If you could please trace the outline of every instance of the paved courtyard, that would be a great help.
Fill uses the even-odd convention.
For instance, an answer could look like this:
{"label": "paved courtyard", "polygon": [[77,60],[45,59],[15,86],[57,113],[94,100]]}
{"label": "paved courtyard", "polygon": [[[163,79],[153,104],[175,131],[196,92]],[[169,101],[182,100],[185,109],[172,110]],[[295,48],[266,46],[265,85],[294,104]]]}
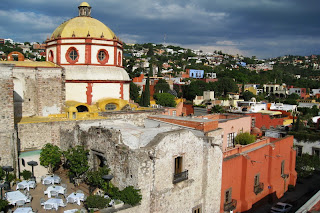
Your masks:
{"label": "paved courtyard", "polygon": [[[41,183],[37,183],[37,187],[34,189],[30,189],[29,193],[33,198],[31,202],[31,206],[33,210],[38,212],[39,213],[44,212],[48,212],[52,211],[53,212],[62,213],[66,210],[75,209],[80,209],[84,208],[83,203],[82,201],[80,205],[67,203],[67,207],[59,207],[58,211],[52,210],[44,210],[40,203],[40,198],[44,198],[45,200],[49,200],[48,195],[45,195],[44,192],[47,188],[48,186]],[[67,190],[66,194],[69,195],[69,194],[77,191],[78,190],[82,190],[86,196],[88,196],[88,192],[86,187],[85,189],[83,185],[76,187],[71,183],[70,182],[64,171],[59,170],[54,174],[57,175],[61,178],[61,184],[67,184]],[[13,212],[17,207],[15,206],[10,206],[10,208]],[[66,198],[62,195],[60,195],[60,196],[66,204]],[[12,191],[16,190],[16,185],[13,185],[11,188]],[[26,203],[26,206],[30,206],[30,203]],[[56,184],[56,185],[60,185],[60,184]]]}

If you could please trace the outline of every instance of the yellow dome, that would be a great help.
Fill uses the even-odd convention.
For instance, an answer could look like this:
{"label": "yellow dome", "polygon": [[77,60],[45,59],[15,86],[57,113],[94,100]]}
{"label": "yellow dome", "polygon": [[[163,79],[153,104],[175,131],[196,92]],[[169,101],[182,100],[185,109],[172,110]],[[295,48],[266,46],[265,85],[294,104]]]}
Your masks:
{"label": "yellow dome", "polygon": [[86,2],[82,2],[79,6],[81,7],[82,6],[90,7],[90,5]]}
{"label": "yellow dome", "polygon": [[[51,36],[51,39],[55,39],[59,37],[60,36],[61,38],[68,37],[82,37],[99,38],[112,39],[116,38],[116,36],[113,31],[104,24],[98,20],[91,17],[84,16],[80,16],[71,19],[63,23],[58,27],[55,30]],[[81,5],[85,3],[87,2],[83,2]]]}

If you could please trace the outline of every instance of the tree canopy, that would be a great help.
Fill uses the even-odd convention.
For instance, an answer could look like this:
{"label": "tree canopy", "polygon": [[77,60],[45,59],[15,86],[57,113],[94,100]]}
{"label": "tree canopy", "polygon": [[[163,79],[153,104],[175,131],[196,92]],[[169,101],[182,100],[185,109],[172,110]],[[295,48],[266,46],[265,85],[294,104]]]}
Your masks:
{"label": "tree canopy", "polygon": [[140,89],[141,88],[132,82],[130,82],[130,99],[137,103],[138,101]]}
{"label": "tree canopy", "polygon": [[67,160],[67,164],[69,169],[69,175],[73,176],[77,178],[78,178],[83,174],[89,169],[88,160],[89,150],[87,150],[82,146],[78,146],[70,148],[68,150],[64,152],[64,154]]}
{"label": "tree canopy", "polygon": [[155,99],[157,104],[162,105],[160,106],[174,107],[176,106],[175,97],[174,95],[167,93],[158,93],[154,94],[154,96]]}
{"label": "tree canopy", "polygon": [[47,168],[49,173],[52,173],[54,168],[61,162],[61,151],[59,147],[55,145],[48,143],[44,145],[40,154],[40,165],[41,165]]}

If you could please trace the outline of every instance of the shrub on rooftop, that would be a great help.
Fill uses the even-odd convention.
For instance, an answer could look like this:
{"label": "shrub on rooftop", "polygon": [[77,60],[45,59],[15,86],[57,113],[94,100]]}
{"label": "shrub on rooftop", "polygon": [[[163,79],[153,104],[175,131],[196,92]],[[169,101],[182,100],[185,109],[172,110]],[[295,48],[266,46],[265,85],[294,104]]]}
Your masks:
{"label": "shrub on rooftop", "polygon": [[243,133],[239,133],[235,138],[235,143],[238,144],[245,145],[253,143],[256,139],[256,136],[252,135],[251,135],[247,132]]}

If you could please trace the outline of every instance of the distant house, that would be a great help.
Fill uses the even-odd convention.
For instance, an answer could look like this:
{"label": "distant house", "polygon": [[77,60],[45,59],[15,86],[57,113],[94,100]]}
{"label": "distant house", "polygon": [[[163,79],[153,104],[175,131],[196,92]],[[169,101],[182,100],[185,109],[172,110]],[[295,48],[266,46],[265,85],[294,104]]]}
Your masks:
{"label": "distant house", "polygon": [[273,94],[277,97],[286,97],[288,93],[287,88],[286,90],[286,85],[282,84],[284,85],[274,84],[264,84],[263,87],[263,91],[267,93],[268,95]]}
{"label": "distant house", "polygon": [[289,87],[289,95],[294,94],[294,93],[298,95],[302,98],[305,98],[306,96],[306,88],[295,88],[292,86],[293,87]]}

